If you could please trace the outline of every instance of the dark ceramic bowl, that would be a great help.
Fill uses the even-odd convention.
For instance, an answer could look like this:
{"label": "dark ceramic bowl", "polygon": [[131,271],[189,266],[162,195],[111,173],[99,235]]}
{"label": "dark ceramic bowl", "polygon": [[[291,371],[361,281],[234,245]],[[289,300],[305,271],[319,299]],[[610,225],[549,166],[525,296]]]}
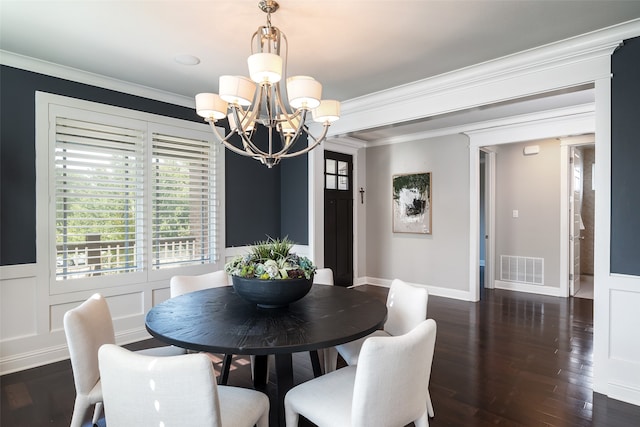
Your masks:
{"label": "dark ceramic bowl", "polygon": [[284,307],[304,297],[310,290],[314,279],[296,279],[266,280],[251,278],[244,278],[236,276],[232,276],[232,284],[237,294],[249,302],[257,304],[258,307],[267,308],[275,308]]}

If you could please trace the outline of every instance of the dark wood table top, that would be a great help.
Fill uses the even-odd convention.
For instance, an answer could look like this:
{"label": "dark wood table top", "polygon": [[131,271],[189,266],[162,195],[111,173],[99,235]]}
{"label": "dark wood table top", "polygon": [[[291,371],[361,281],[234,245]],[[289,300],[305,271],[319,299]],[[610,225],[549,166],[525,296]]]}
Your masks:
{"label": "dark wood table top", "polygon": [[386,306],[378,299],[363,292],[335,286],[313,285],[311,291],[303,298],[285,308],[271,309],[259,308],[238,296],[231,286],[207,289],[182,295],[165,301],[152,308],[147,314],[145,324],[150,334],[166,343],[193,350],[230,354],[261,355],[291,353],[324,348],[361,338],[382,327],[387,315]]}

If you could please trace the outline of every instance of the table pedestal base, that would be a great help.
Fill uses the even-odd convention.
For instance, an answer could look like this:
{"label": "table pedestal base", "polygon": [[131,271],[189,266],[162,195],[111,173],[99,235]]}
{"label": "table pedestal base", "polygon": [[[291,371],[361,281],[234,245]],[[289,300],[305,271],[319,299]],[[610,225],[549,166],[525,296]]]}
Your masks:
{"label": "table pedestal base", "polygon": [[[293,387],[293,378],[292,355],[288,353],[275,355],[276,385],[275,405],[272,403],[270,410],[270,420],[278,420],[276,425],[285,426],[284,401],[285,394]],[[255,356],[254,367],[254,388],[267,394],[268,374],[268,356]]]}

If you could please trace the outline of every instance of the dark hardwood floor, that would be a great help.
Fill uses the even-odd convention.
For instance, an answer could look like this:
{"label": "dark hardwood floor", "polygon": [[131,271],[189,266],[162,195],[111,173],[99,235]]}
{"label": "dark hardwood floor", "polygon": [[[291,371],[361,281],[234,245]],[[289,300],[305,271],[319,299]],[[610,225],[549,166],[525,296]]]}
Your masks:
{"label": "dark hardwood floor", "polygon": [[[586,299],[572,298],[566,299],[495,290],[485,290],[480,303],[472,303],[431,296],[427,314],[438,322],[438,332],[430,388],[436,415],[430,422],[431,427],[448,426],[640,426],[640,407],[623,403],[592,392],[593,301]],[[65,361],[0,377],[1,389],[0,425],[4,427],[43,426],[69,426],[75,393],[69,361]],[[234,361],[229,384],[241,386],[251,386],[249,359],[237,357]],[[308,353],[294,354],[295,383],[310,379],[312,375]],[[388,289],[364,285],[358,290],[375,293],[384,301]],[[134,349],[161,344],[153,339],[126,347]],[[313,425],[303,420],[301,426]]]}

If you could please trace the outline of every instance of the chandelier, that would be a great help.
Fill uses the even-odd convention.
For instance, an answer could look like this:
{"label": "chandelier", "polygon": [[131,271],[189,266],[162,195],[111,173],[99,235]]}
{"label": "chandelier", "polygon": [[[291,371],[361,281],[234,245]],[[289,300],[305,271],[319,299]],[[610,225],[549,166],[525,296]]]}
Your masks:
{"label": "chandelier", "polygon": [[[217,139],[230,150],[240,155],[254,158],[270,168],[279,163],[281,159],[306,154],[325,140],[328,129],[333,121],[338,120],[340,112],[340,103],[335,100],[321,100],[322,85],[312,77],[306,76],[286,77],[288,42],[285,34],[271,24],[271,14],[277,11],[279,4],[271,0],[263,0],[258,3],[259,8],[267,14],[267,25],[259,27],[252,37],[251,44],[251,55],[248,59],[249,78],[242,76],[221,75],[219,79],[219,94],[209,93],[200,93],[195,96],[197,114],[210,124]],[[262,142],[261,147],[253,140],[259,125],[268,129],[268,141]],[[312,135],[307,126],[309,111],[313,121],[322,124],[322,131],[318,137]],[[215,125],[216,121],[224,118],[228,120],[230,131],[226,136],[221,135]],[[292,150],[302,135],[307,135],[307,146],[296,150]],[[280,83],[283,78],[286,83],[286,97],[289,109],[284,102],[284,96]],[[231,137],[236,134],[240,136],[241,144],[230,142]]]}

